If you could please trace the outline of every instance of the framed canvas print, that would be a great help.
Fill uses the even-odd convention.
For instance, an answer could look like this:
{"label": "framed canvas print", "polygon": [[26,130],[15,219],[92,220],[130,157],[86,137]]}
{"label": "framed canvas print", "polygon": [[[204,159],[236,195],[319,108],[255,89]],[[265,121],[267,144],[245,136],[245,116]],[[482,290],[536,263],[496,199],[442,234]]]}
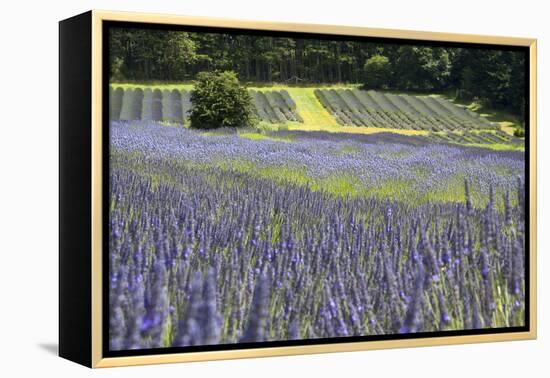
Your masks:
{"label": "framed canvas print", "polygon": [[259,22],[176,16],[92,11],[60,22],[60,356],[90,367],[99,367],[450,344],[531,339],[536,338],[536,40],[530,39],[374,29],[357,27]]}

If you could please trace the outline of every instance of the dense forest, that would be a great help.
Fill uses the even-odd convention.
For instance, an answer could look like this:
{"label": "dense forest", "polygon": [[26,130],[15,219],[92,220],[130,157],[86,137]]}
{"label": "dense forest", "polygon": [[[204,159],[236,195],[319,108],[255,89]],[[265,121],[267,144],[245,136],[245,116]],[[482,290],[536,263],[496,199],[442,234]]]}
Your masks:
{"label": "dense forest", "polygon": [[478,100],[488,107],[505,110],[522,117],[524,113],[525,52],[469,48],[448,48],[354,41],[309,39],[230,34],[204,33],[158,30],[112,28],[110,32],[110,78],[115,81],[183,81],[194,80],[200,71],[233,70],[243,82],[276,82],[308,85],[318,83],[361,83],[368,88],[425,92],[452,91],[455,96],[464,100]]}

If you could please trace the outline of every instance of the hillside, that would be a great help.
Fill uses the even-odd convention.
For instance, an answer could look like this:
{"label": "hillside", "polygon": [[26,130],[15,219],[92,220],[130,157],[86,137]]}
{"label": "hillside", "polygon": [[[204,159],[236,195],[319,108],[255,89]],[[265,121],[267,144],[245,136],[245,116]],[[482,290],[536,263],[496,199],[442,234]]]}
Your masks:
{"label": "hillside", "polygon": [[[512,136],[506,120],[499,123],[490,121],[484,116],[457,104],[441,95],[416,95],[378,91],[366,91],[350,86],[320,86],[316,88],[275,85],[268,87],[248,87],[255,111],[264,129],[275,130],[281,129],[354,133],[359,134],[368,134],[380,132],[391,132],[406,135],[423,135],[436,142],[441,142],[476,146],[483,145],[499,149],[522,149],[521,140]],[[151,85],[129,84],[113,84],[110,88],[110,119],[132,121],[137,120],[161,122],[186,125],[189,112],[191,108],[190,95],[192,88],[191,84],[163,84]]]}

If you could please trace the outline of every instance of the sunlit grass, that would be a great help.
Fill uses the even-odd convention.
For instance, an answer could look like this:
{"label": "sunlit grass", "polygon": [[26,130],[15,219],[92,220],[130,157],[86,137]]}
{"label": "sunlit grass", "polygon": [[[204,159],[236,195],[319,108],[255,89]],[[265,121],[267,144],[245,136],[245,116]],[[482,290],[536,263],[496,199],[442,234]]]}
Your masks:
{"label": "sunlit grass", "polygon": [[[341,172],[322,177],[312,177],[304,166],[287,164],[263,166],[245,159],[235,158],[234,159],[216,160],[204,163],[193,162],[176,159],[169,159],[171,164],[207,169],[216,168],[224,171],[250,175],[257,177],[271,180],[276,183],[283,185],[293,184],[306,187],[311,190],[324,192],[335,196],[368,197],[405,202],[412,206],[417,206],[428,203],[440,203],[457,202],[464,203],[466,199],[464,183],[465,178],[464,174],[457,174],[441,182],[427,190],[418,191],[417,185],[425,181],[430,173],[424,168],[420,166],[414,169],[417,178],[410,180],[404,180],[399,178],[389,179],[366,186],[360,179],[351,172]],[[181,185],[166,173],[161,171],[150,172],[147,168],[137,164],[140,160],[140,153],[131,153],[116,151],[112,151],[112,163],[115,167],[118,161],[117,156],[126,157],[126,167],[150,177],[153,191],[160,184]],[[474,185],[470,188],[471,202],[475,208],[483,208],[489,199],[479,188]],[[500,188],[494,188],[495,207],[502,212],[504,208],[503,197],[504,193]],[[496,169],[498,175],[509,175],[510,173],[504,166]],[[513,206],[517,200],[512,195],[510,199]],[[343,146],[349,148],[353,146]]]}
{"label": "sunlit grass", "polygon": [[171,82],[151,81],[149,82],[111,82],[110,84],[114,89],[119,87],[125,90],[127,89],[142,88],[142,89],[146,88],[164,90],[171,90],[175,89],[188,91],[193,89],[193,83]]}
{"label": "sunlit grass", "polygon": [[251,140],[268,140],[282,142],[286,142],[286,143],[294,141],[295,137],[291,135],[280,135],[268,133],[256,132],[250,131],[245,132],[238,132],[239,137]]}
{"label": "sunlit grass", "polygon": [[[430,132],[423,130],[401,129],[382,128],[358,126],[344,126],[337,123],[335,118],[321,105],[314,93],[314,89],[348,89],[359,88],[358,84],[340,84],[326,85],[322,84],[308,85],[283,85],[276,83],[251,83],[246,86],[250,89],[261,91],[276,90],[286,90],[295,102],[299,113],[304,122],[289,122],[282,124],[272,124],[262,121],[256,127],[262,130],[268,129],[274,131],[286,130],[307,131],[321,131],[333,133],[361,134],[366,135],[383,132],[411,136],[428,136]],[[466,102],[457,100],[447,96],[443,96],[457,105],[479,113],[490,121],[498,123],[503,131],[511,135],[519,124],[517,118],[503,111],[487,109],[477,102],[473,101]],[[113,88],[120,87],[124,89],[135,88],[148,88],[164,90],[192,90],[193,86],[192,82],[165,82],[151,81],[149,82],[130,82],[110,83]],[[495,150],[511,150],[524,151],[524,146],[520,144],[505,143],[472,144],[456,142],[452,144],[470,147],[480,147]],[[242,137],[253,140],[273,139],[282,140],[272,136],[259,136],[246,133]],[[441,94],[426,93],[422,95],[442,98]],[[413,92],[401,91],[386,91],[390,93],[400,94]],[[208,135],[218,135],[213,133]]]}
{"label": "sunlit grass", "polygon": [[467,147],[471,147],[484,148],[493,150],[498,151],[524,151],[525,149],[524,144],[504,143],[492,143],[484,144],[470,143],[466,144],[456,143],[452,143],[454,144]]}
{"label": "sunlit grass", "polygon": [[498,110],[489,108],[485,106],[478,101],[465,101],[451,98],[447,98],[452,102],[469,110],[477,113],[492,122],[499,123],[501,130],[509,134],[510,135],[514,135],[514,130],[520,126],[520,122],[516,116],[510,113],[503,110]]}
{"label": "sunlit grass", "polygon": [[360,150],[359,146],[355,145],[346,145],[337,150],[337,154],[339,155],[352,154],[359,152],[360,152]]}

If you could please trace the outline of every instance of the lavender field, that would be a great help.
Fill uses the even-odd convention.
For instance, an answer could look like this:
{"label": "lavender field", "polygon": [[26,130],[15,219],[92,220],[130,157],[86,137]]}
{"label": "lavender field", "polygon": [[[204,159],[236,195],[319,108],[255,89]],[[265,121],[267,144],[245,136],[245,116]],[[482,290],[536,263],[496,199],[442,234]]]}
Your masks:
{"label": "lavender field", "polygon": [[110,223],[109,250],[110,298],[109,349],[118,350],[391,334],[520,326],[524,325],[525,297],[524,153],[520,151],[498,151],[440,143],[422,137],[392,134],[352,135],[322,132],[281,132],[266,134],[248,134],[227,130],[203,132],[151,122],[114,122],[110,126]]}

